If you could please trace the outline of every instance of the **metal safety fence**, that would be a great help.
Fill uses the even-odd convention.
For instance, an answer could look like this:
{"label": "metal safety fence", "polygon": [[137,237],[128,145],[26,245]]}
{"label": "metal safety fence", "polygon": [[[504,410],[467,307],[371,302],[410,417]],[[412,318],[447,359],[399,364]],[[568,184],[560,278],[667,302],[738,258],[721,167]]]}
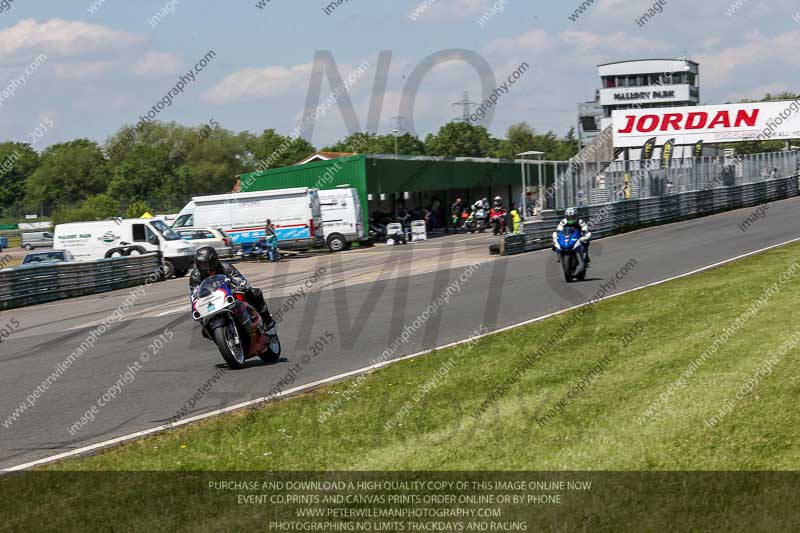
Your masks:
{"label": "metal safety fence", "polygon": [[6,310],[68,298],[126,288],[142,284],[148,280],[160,277],[162,266],[162,258],[160,253],[150,253],[137,256],[121,257],[85,262],[54,263],[43,265],[26,265],[0,270],[0,310]]}
{"label": "metal safety fence", "polygon": [[544,165],[553,165],[552,172],[543,174],[549,178],[543,183],[537,182],[536,161],[525,162],[535,170],[527,172],[526,189],[532,192],[531,196],[544,209],[564,209],[571,206],[584,206],[601,205],[617,201],[659,197],[664,195],[754,183],[797,175],[800,164],[800,151],[788,151],[732,156],[712,156],[664,160],[658,159],[619,161],[600,163],[554,162],[540,162]]}
{"label": "metal safety fence", "polygon": [[[798,196],[798,176],[794,176],[754,181],[743,180],[742,184],[667,194],[658,197],[628,199],[600,205],[579,207],[579,216],[589,223],[593,238],[608,236],[637,228],[703,216],[724,211],[759,205],[774,201]],[[524,223],[522,233],[505,236],[501,241],[500,252],[503,256],[548,248],[552,245],[552,234],[561,217],[562,211],[550,210],[544,212],[542,220]]]}

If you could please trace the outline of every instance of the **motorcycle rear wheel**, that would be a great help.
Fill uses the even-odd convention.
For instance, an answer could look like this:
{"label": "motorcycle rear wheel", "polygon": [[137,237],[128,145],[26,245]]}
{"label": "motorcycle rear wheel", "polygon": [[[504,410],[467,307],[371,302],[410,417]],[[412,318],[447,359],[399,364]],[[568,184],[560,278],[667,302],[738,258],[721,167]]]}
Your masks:
{"label": "motorcycle rear wheel", "polygon": [[233,320],[228,320],[225,326],[213,330],[213,338],[223,358],[232,369],[242,369],[245,365],[245,357],[244,348],[241,342],[238,330]]}

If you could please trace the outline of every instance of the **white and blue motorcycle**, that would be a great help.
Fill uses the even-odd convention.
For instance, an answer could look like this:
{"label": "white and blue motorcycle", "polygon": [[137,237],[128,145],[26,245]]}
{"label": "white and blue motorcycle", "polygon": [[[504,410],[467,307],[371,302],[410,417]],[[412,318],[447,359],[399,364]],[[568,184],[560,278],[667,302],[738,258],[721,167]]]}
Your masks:
{"label": "white and blue motorcycle", "polygon": [[570,283],[577,279],[581,281],[585,279],[587,272],[585,243],[580,232],[575,228],[567,227],[562,231],[556,231],[553,236],[553,245],[555,250],[559,255],[563,273],[564,281]]}

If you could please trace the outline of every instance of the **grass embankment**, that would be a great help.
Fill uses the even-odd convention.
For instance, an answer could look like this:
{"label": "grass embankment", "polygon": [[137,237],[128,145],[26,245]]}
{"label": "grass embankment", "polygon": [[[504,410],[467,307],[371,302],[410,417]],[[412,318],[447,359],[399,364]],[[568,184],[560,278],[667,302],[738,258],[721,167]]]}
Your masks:
{"label": "grass embankment", "polygon": [[[531,364],[524,363],[565,325],[575,321],[575,312],[480,340],[470,349],[454,348],[390,366],[359,381],[351,380],[245,413],[223,417],[115,448],[95,456],[62,462],[38,471],[0,477],[0,530],[23,531],[325,531],[324,527],[287,529],[276,523],[314,525],[300,515],[306,501],[244,503],[240,498],[307,494],[306,490],[220,489],[209,483],[237,480],[306,480],[312,475],[279,471],[391,471],[396,473],[352,473],[353,481],[404,476],[425,481],[424,470],[617,470],[800,470],[800,415],[795,407],[800,387],[796,349],[779,358],[773,354],[800,326],[795,317],[800,298],[793,279],[769,298],[752,319],[736,321],[797,260],[800,245],[776,250],[704,273],[600,303]],[[591,491],[563,493],[563,504],[503,506],[502,521],[525,520],[529,531],[787,530],[796,527],[797,478],[708,474],[573,473],[517,474],[517,480],[592,480]],[[706,423],[772,358],[774,367],[715,424]],[[471,416],[504,382],[510,385],[476,422]],[[449,474],[460,479],[507,479],[515,474]],[[328,518],[332,526],[361,526],[359,519]],[[656,415],[642,423],[641,415],[664,395],[668,401],[656,406]],[[700,366],[692,364],[717,341],[717,348]],[[589,384],[573,398],[566,397],[582,379]],[[673,394],[665,393],[682,375],[686,383]],[[380,531],[424,531],[385,524]],[[437,374],[439,384],[422,394],[421,389]],[[724,345],[717,340],[735,324],[736,329]],[[334,405],[340,405],[324,422],[319,417]],[[364,507],[321,503],[321,508]],[[320,473],[318,479],[337,479],[337,474]],[[519,368],[519,380],[506,380]],[[565,398],[560,414],[552,409]],[[260,473],[224,473],[233,469]]]}
{"label": "grass embankment", "polygon": [[[530,356],[540,349],[570,318],[570,314],[479,340],[468,352],[462,347],[434,353],[374,372],[355,389],[352,381],[325,387],[308,394],[263,406],[254,417],[243,413],[215,419],[119,447],[97,455],[52,465],[50,470],[117,471],[148,470],[623,470],[800,470],[800,413],[794,407],[800,394],[800,366],[794,349],[780,358],[773,353],[799,328],[798,318],[800,269],[774,294],[712,354],[706,352],[741,315],[798,260],[799,245],[781,248],[706,272],[596,304],[594,312],[570,328],[475,421],[471,414]],[[772,374],[761,376],[752,392],[744,395],[715,425],[707,423],[772,356]],[[683,374],[684,384],[656,409],[657,415],[642,422],[642,414]],[[339,398],[348,398],[324,422],[319,417]],[[422,395],[419,388],[439,373],[438,385]],[[583,378],[590,384],[574,397],[567,396]],[[567,399],[560,414],[551,411],[563,397]],[[704,364],[686,373],[705,351]]]}

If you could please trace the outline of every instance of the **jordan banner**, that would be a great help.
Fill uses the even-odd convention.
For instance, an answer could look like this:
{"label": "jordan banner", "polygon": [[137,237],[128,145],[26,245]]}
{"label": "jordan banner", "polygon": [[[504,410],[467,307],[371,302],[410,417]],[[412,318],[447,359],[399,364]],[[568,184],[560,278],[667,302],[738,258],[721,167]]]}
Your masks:
{"label": "jordan banner", "polygon": [[614,148],[640,147],[652,137],[656,135],[656,145],[663,144],[673,137],[676,145],[693,145],[698,142],[711,143],[722,143],[746,141],[791,139],[800,137],[800,100],[720,105],[615,110],[612,114]]}

